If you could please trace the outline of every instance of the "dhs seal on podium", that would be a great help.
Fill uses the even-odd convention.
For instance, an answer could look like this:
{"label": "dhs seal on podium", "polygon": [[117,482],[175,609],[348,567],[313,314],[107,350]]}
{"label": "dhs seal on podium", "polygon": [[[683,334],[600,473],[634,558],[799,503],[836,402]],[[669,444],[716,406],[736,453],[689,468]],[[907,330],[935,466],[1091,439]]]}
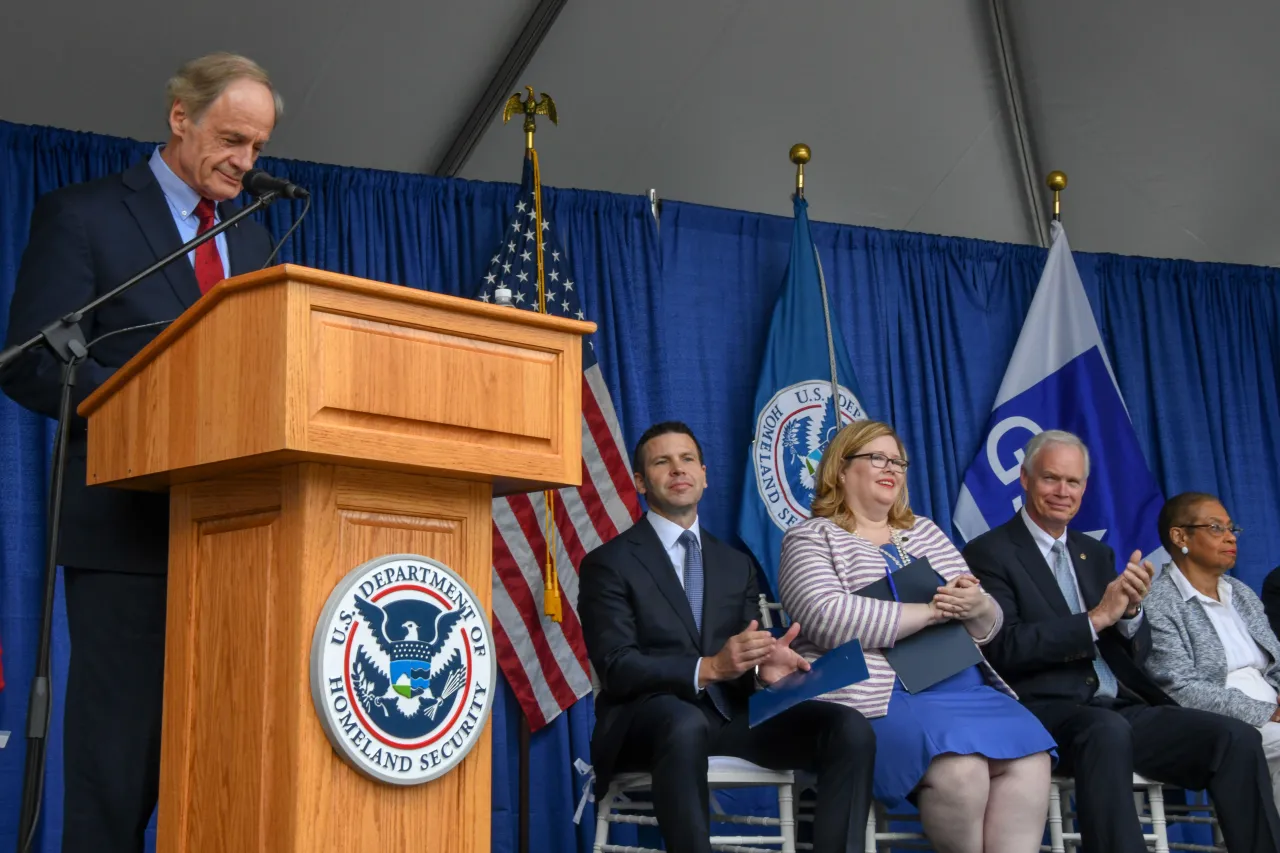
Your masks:
{"label": "dhs seal on podium", "polygon": [[377,781],[398,785],[416,785],[439,777],[456,767],[478,740],[492,708],[496,686],[496,664],[490,624],[478,599],[463,580],[440,562],[418,555],[394,555],[378,558],[351,571],[332,592],[316,626],[311,653],[311,690],[317,714],[336,752],[359,772]]}

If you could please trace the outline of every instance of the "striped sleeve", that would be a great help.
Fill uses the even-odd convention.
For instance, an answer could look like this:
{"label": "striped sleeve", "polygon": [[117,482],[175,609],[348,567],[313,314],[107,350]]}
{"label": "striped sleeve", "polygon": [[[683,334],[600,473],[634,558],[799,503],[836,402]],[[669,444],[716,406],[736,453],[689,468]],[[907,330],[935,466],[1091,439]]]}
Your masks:
{"label": "striped sleeve", "polygon": [[783,538],[779,571],[779,592],[784,607],[801,626],[806,638],[821,648],[832,649],[857,637],[865,649],[891,648],[897,636],[902,605],[855,594],[846,589],[837,570],[837,559],[850,557],[828,537],[828,528],[839,529],[821,519],[814,519],[791,528]]}
{"label": "striped sleeve", "polygon": [[949,581],[958,576],[971,573],[967,564],[960,552],[936,524],[929,519],[917,515],[915,524],[912,530],[907,550],[914,556],[927,557],[932,568],[945,579]]}

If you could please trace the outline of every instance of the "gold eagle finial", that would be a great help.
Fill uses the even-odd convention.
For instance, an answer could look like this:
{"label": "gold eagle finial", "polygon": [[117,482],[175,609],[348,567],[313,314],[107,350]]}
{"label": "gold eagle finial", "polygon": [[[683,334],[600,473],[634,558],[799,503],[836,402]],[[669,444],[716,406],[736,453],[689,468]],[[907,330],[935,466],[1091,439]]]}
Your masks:
{"label": "gold eagle finial", "polygon": [[529,96],[523,101],[519,92],[515,93],[507,100],[503,110],[503,121],[505,125],[512,116],[522,112],[525,116],[523,129],[526,134],[528,147],[532,147],[532,134],[536,131],[535,115],[546,115],[553,123],[558,125],[556,106],[552,98],[546,92],[542,93],[540,98],[535,99],[533,86],[524,86]]}

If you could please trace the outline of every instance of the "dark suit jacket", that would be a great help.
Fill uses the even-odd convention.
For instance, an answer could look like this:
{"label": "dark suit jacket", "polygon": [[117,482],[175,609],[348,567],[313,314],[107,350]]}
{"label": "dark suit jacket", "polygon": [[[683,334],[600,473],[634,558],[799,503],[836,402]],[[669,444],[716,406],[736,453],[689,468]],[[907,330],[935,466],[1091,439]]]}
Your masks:
{"label": "dark suit jacket", "polygon": [[[579,614],[590,659],[602,687],[595,704],[596,723],[592,741],[592,757],[598,785],[606,788],[633,716],[646,698],[658,694],[672,694],[692,702],[700,701],[694,682],[697,659],[717,653],[731,636],[741,631],[760,614],[754,562],[747,556],[700,530],[704,565],[704,610],[701,636],[697,632],[686,594],[655,530],[645,517],[631,528],[588,554],[580,566]],[[746,702],[754,687],[754,675],[750,673],[718,686],[733,715],[746,712]]]}
{"label": "dark suit jacket", "polygon": [[1280,638],[1280,566],[1268,573],[1263,583],[1260,598],[1263,604],[1265,612],[1273,632]]}
{"label": "dark suit jacket", "polygon": [[1029,708],[1054,699],[1081,705],[1091,700],[1098,687],[1092,660],[1099,652],[1121,684],[1148,704],[1168,704],[1172,701],[1146,675],[1141,666],[1151,646],[1151,629],[1144,618],[1133,638],[1127,640],[1116,626],[1100,631],[1097,643],[1093,641],[1087,610],[1099,604],[1107,584],[1115,578],[1114,552],[1106,545],[1082,533],[1068,529],[1067,541],[1086,613],[1071,614],[1051,570],[1021,516],[1016,514],[1010,521],[972,540],[962,552],[972,571],[1004,610],[1004,625],[994,641],[983,649],[989,661]]}
{"label": "dark suit jacket", "polygon": [[[7,346],[27,340],[46,324],[107,292],[182,245],[162,190],[145,160],[122,173],[52,191],[37,202],[10,309]],[[86,436],[84,420],[76,416],[69,439],[64,508],[58,555],[60,564],[89,569],[161,573],[167,568],[168,495],[86,486]],[[81,327],[87,340],[130,326],[175,319],[201,296],[191,263],[181,258],[84,318]],[[21,405],[40,414],[57,417],[62,365],[43,347],[17,360],[0,377],[0,389]],[[73,408],[163,329],[153,329],[113,336],[93,348],[89,359],[78,368]],[[246,220],[226,232],[232,276],[259,269],[271,251],[271,237],[263,226]],[[218,211],[225,220],[239,208],[223,202]]]}

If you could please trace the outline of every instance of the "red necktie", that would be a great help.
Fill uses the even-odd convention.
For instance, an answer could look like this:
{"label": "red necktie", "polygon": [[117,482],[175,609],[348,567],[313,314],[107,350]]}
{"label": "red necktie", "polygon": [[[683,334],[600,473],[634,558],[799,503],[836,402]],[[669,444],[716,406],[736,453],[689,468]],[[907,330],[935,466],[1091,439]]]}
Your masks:
{"label": "red necktie", "polygon": [[[202,294],[206,293],[215,285],[225,277],[223,263],[218,250],[216,238],[206,242],[197,248],[194,269],[197,281]],[[214,226],[215,216],[214,204],[211,200],[202,198],[195,208],[195,214],[198,219],[198,229],[197,236],[206,232]]]}

